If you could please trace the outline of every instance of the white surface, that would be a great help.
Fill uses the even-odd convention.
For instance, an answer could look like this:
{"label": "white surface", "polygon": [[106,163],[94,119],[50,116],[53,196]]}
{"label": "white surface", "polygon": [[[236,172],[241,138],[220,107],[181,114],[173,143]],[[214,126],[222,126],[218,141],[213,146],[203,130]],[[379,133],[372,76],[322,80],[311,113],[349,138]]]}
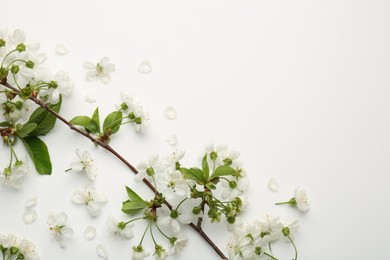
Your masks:
{"label": "white surface", "polygon": [[[64,102],[62,114],[69,119],[78,114],[89,115],[98,105],[103,115],[111,111],[120,100],[119,91],[126,90],[140,100],[150,112],[151,128],[141,138],[128,126],[110,143],[135,165],[151,153],[167,154],[173,149],[164,141],[172,132],[180,138],[179,147],[186,150],[186,162],[194,163],[202,145],[210,141],[229,144],[240,151],[251,181],[249,197],[251,203],[244,220],[254,220],[266,212],[301,220],[299,232],[295,237],[300,260],[359,259],[389,259],[388,241],[390,210],[389,202],[390,112],[390,1],[369,0],[333,1],[279,1],[275,0],[237,1],[69,1],[1,1],[2,11],[0,23],[12,29],[20,28],[40,41],[52,70],[67,69],[77,84],[72,97]],[[129,185],[147,197],[152,194],[141,186],[134,184],[132,173],[110,155],[58,123],[54,131],[45,138],[52,156],[54,171],[51,177],[31,174],[20,191],[0,187],[0,233],[12,233],[29,238],[36,244],[43,259],[98,259],[95,246],[101,243],[107,246],[111,259],[130,259],[130,242],[111,238],[105,231],[105,221],[108,213],[124,219],[120,211],[122,201],[126,199],[124,185]],[[98,160],[99,175],[95,184],[99,190],[106,191],[110,198],[98,218],[91,218],[84,209],[69,201],[73,191],[83,188],[88,181],[86,177],[64,172],[75,158],[75,148],[91,151]],[[69,216],[68,223],[75,229],[75,236],[66,249],[61,249],[50,240],[46,222],[47,212],[52,209],[64,210]],[[118,68],[108,85],[85,82],[83,61],[96,61],[108,55]],[[309,194],[312,207],[308,213],[302,214],[288,207],[275,207],[274,202],[289,199],[298,185],[304,187]],[[217,259],[216,254],[189,228],[186,233],[191,239],[190,247],[183,254],[183,259]],[[23,222],[24,200],[38,196],[38,220],[27,227]],[[205,228],[223,249],[229,236],[223,225]],[[291,246],[282,244],[275,251],[281,259],[291,259],[293,252]],[[97,237],[90,242],[83,239],[84,228],[92,224],[98,228]],[[180,114],[176,120],[170,121],[163,116],[163,109],[172,104]],[[140,74],[136,68],[142,60],[150,60],[154,70],[148,74]],[[271,176],[278,180],[281,189],[276,193],[269,191],[267,181]],[[97,103],[89,104],[83,100],[85,91],[97,91]],[[55,53],[56,44],[64,44],[70,50],[66,56],[60,56]],[[136,227],[139,237],[142,227]],[[3,155],[0,163],[4,166]]]}

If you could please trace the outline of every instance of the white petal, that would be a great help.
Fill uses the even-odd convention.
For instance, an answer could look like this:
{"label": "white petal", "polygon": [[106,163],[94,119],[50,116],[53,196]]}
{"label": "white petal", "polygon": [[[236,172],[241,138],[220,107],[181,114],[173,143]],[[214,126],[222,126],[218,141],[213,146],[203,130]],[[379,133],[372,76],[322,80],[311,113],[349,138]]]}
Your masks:
{"label": "white petal", "polygon": [[32,197],[34,198],[27,199],[25,202],[24,206],[25,208],[29,208],[35,206],[37,203],[37,197]]}
{"label": "white petal", "polygon": [[87,208],[88,211],[91,216],[94,217],[99,215],[101,210],[101,206],[98,202],[92,201],[88,203]]}
{"label": "white petal", "polygon": [[73,202],[77,204],[81,204],[85,203],[84,198],[84,197],[83,193],[79,191],[75,191],[73,194],[71,199],[72,201]]}
{"label": "white petal", "polygon": [[150,61],[146,60],[145,60],[141,62],[140,63],[137,68],[140,73],[145,73],[143,74],[150,73],[152,70],[152,66]]}
{"label": "white petal", "polygon": [[164,113],[165,117],[170,120],[172,120],[176,119],[177,115],[176,109],[174,107],[170,106],[167,106],[169,107],[165,108]]}
{"label": "white petal", "polygon": [[94,237],[95,239],[96,233],[96,229],[95,227],[90,225],[91,226],[86,227],[84,231],[84,236],[85,240],[89,241],[93,239]]}
{"label": "white petal", "polygon": [[26,209],[23,215],[23,220],[26,225],[30,224],[36,221],[37,217],[37,213],[35,209]]}
{"label": "white petal", "polygon": [[84,100],[88,103],[93,103],[97,101],[96,93],[91,91],[87,92],[84,95]]}
{"label": "white petal", "polygon": [[166,139],[166,141],[167,143],[172,146],[176,146],[178,142],[178,139],[176,135],[172,135],[170,136]]}
{"label": "white petal", "polygon": [[65,226],[61,228],[61,234],[66,238],[71,238],[73,236],[73,232],[74,233],[72,228]]}
{"label": "white petal", "polygon": [[275,178],[272,178],[268,180],[268,187],[271,191],[275,192],[278,192],[279,188],[279,184]]}
{"label": "white petal", "polygon": [[60,55],[66,55],[68,53],[68,49],[62,44],[58,44],[57,46],[56,44],[55,52]]}
{"label": "white petal", "polygon": [[84,68],[91,70],[95,70],[96,68],[96,64],[94,64],[90,62],[84,62],[83,65]]}
{"label": "white petal", "polygon": [[107,76],[102,76],[99,78],[102,83],[104,84],[108,84],[109,83],[111,79],[109,75],[105,75]]}
{"label": "white petal", "polygon": [[96,251],[97,255],[103,258],[104,259],[108,259],[109,255],[109,253],[107,247],[101,244],[99,244],[98,246],[97,244]]}

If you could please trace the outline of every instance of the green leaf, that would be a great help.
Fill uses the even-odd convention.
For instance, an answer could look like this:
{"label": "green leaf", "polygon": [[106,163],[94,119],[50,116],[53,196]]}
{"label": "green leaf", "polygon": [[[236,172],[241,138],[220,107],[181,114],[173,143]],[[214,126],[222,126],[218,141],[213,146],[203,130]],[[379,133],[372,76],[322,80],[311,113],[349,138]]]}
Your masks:
{"label": "green leaf", "polygon": [[77,116],[70,120],[70,122],[71,124],[84,127],[84,128],[89,129],[92,119],[87,116]]}
{"label": "green leaf", "polygon": [[6,121],[2,122],[0,122],[0,127],[8,127],[12,126],[11,123],[10,123]]}
{"label": "green leaf", "polygon": [[89,128],[92,132],[96,133],[100,133],[101,132],[100,125],[99,110],[100,109],[96,108],[92,116],[92,120],[91,120]]}
{"label": "green leaf", "polygon": [[227,176],[236,174],[236,170],[235,170],[229,166],[221,166],[217,168],[211,176],[211,178],[219,177],[223,176]]}
{"label": "green leaf", "polygon": [[189,168],[191,169],[184,168],[180,168],[180,172],[183,174],[185,178],[190,179],[191,179],[197,182],[198,184],[203,185],[205,184],[204,178],[204,174],[202,170],[198,168]]}
{"label": "green leaf", "polygon": [[43,175],[50,175],[52,171],[52,165],[50,160],[50,156],[46,145],[42,140],[37,137],[33,136],[22,138],[21,139],[25,146],[27,151],[29,154],[35,165],[35,167],[38,172],[39,173]]}
{"label": "green leaf", "polygon": [[[33,123],[37,124],[37,126],[34,131],[28,134],[31,136],[45,135],[52,130],[54,126],[56,121],[56,117],[43,108],[39,106],[33,113],[30,117],[28,123]],[[59,102],[56,104],[48,104],[49,107],[54,111],[58,113],[60,110],[62,102],[62,97],[60,96]]]}
{"label": "green leaf", "polygon": [[122,203],[122,212],[123,212],[127,214],[134,214],[138,212],[143,209],[147,208],[149,205],[149,204],[143,201],[132,201],[128,200]]}
{"label": "green leaf", "polygon": [[207,152],[203,158],[202,163],[202,168],[204,176],[205,183],[209,178],[209,167],[207,159]]}
{"label": "green leaf", "polygon": [[145,201],[136,193],[130,188],[126,186],[126,190],[129,198],[131,199],[124,202],[123,201],[122,211],[125,213],[130,214],[134,214],[141,210],[146,208],[149,207],[149,203]]}
{"label": "green leaf", "polygon": [[115,112],[110,113],[105,119],[103,123],[103,132],[105,133],[109,131],[111,131],[111,134],[115,134],[119,130],[122,120],[122,112],[118,111],[113,111]]}
{"label": "green leaf", "polygon": [[16,131],[17,136],[21,138],[23,138],[27,136],[29,134],[38,127],[36,123],[25,123],[21,128]]}
{"label": "green leaf", "polygon": [[138,201],[144,201],[141,197],[130,188],[127,186],[126,185],[126,190],[129,198],[131,199],[129,200]]}

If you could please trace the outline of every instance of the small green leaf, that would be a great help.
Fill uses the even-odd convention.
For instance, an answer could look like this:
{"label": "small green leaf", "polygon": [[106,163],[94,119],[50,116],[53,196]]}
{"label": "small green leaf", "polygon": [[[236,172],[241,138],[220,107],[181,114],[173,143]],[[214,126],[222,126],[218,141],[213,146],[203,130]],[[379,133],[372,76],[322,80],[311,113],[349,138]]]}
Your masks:
{"label": "small green leaf", "polygon": [[204,174],[202,170],[198,168],[189,168],[191,169],[183,168],[184,167],[180,168],[180,172],[184,175],[184,178],[190,179],[196,181],[198,184],[203,185],[205,184],[204,178]]}
{"label": "small green leaf", "polygon": [[[56,119],[56,117],[43,108],[39,106],[32,114],[29,119],[28,123],[34,123],[38,124],[34,131],[33,131],[28,135],[33,136],[44,135],[51,131],[55,125]],[[60,95],[60,98],[57,104],[49,104],[48,106],[54,111],[58,113],[60,110],[62,102],[62,98]]]}
{"label": "small green leaf", "polygon": [[235,170],[229,166],[221,166],[217,168],[211,176],[211,178],[214,178],[223,176],[227,176],[236,174],[236,170]]}
{"label": "small green leaf", "polygon": [[96,133],[100,133],[101,132],[100,125],[99,110],[100,109],[96,108],[92,116],[92,120],[91,120],[89,128],[92,132]]}
{"label": "small green leaf", "polygon": [[122,211],[127,214],[134,214],[141,210],[146,208],[149,207],[149,203],[145,201],[136,193],[130,188],[126,186],[126,190],[129,198],[131,199],[124,202],[123,201]]}
{"label": "small green leaf", "polygon": [[10,123],[6,121],[2,122],[0,122],[0,127],[8,127],[12,126],[11,123]]}
{"label": "small green leaf", "polygon": [[103,132],[106,133],[107,131],[111,131],[111,134],[115,134],[119,130],[122,120],[122,112],[118,111],[113,111],[115,112],[110,113],[105,119],[103,123]]}
{"label": "small green leaf", "polygon": [[143,201],[132,201],[128,200],[122,203],[122,212],[123,212],[127,214],[134,214],[138,212],[143,209],[147,208],[149,205],[149,204]]}
{"label": "small green leaf", "polygon": [[127,186],[126,185],[126,190],[129,198],[131,199],[129,200],[136,201],[144,201],[141,197],[130,188]]}
{"label": "small green leaf", "polygon": [[46,145],[42,140],[35,136],[33,136],[29,137],[21,138],[26,148],[26,149],[34,163],[37,171],[39,173],[43,175],[50,175],[52,171],[52,165],[50,160],[50,156]]}
{"label": "small green leaf", "polygon": [[71,124],[84,127],[84,128],[89,129],[92,119],[87,116],[77,116],[75,117],[71,120],[70,121]]}
{"label": "small green leaf", "polygon": [[22,126],[21,127],[21,128],[16,131],[17,136],[21,138],[23,138],[27,136],[29,134],[38,127],[36,123],[27,123]]}
{"label": "small green leaf", "polygon": [[209,178],[209,167],[207,159],[207,152],[203,158],[202,163],[202,168],[204,176],[205,183]]}

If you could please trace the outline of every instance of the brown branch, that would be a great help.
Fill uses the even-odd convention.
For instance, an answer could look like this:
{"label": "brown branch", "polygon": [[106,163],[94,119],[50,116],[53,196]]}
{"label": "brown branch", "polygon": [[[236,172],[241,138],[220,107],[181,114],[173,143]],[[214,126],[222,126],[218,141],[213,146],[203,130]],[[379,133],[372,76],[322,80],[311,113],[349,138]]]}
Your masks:
{"label": "brown branch", "polygon": [[[103,142],[87,133],[81,130],[73,125],[67,120],[53,110],[45,103],[39,99],[35,97],[30,97],[30,99],[53,115],[59,120],[65,124],[72,130],[80,134],[88,139],[92,142],[107,150],[128,167],[134,174],[138,174],[138,170],[131,164],[106,142]],[[213,241],[209,238],[207,234],[202,230],[201,225],[197,225],[190,223],[189,225],[207,242],[222,259],[228,259],[224,254]],[[16,93],[20,93],[20,90],[14,87],[5,81],[1,81],[0,84],[12,90]],[[158,190],[147,180],[143,178],[143,182],[156,194],[159,194]],[[166,201],[163,202],[172,210],[172,206]]]}

